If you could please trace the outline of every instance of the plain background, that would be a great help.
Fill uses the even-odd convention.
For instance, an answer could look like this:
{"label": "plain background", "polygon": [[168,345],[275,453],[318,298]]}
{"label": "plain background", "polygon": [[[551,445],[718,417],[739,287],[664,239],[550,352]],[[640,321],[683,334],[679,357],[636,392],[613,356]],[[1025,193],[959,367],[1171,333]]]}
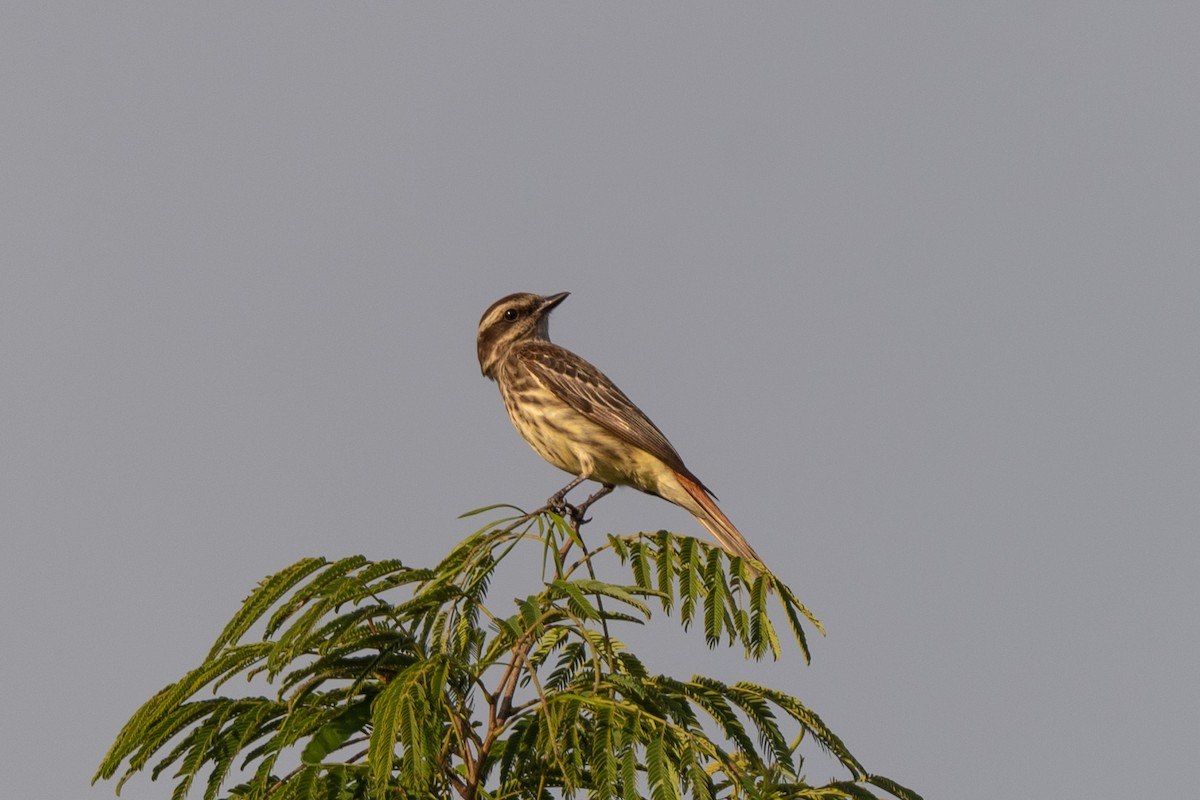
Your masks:
{"label": "plain background", "polygon": [[[567,479],[522,444],[474,360],[475,325],[487,305],[510,291],[573,292],[553,317],[552,336],[602,367],[662,427],[754,545],[827,624],[808,668],[795,656],[753,668],[671,633],[675,623],[658,619],[641,641],[655,670],[752,678],[798,694],[870,768],[934,798],[1193,796],[1200,731],[1197,628],[1200,509],[1200,46],[1200,14],[1191,3],[645,4],[176,4],[7,3],[0,24],[0,290],[3,756],[10,797],[111,797],[112,784],[87,785],[118,728],[145,698],[195,665],[256,580],[305,555],[391,557],[428,565],[476,525],[457,514],[496,501],[535,507]],[[685,512],[626,489],[596,507],[593,531],[702,530]],[[123,797],[167,798],[170,784],[137,777]],[[810,778],[836,774],[814,758]]]}

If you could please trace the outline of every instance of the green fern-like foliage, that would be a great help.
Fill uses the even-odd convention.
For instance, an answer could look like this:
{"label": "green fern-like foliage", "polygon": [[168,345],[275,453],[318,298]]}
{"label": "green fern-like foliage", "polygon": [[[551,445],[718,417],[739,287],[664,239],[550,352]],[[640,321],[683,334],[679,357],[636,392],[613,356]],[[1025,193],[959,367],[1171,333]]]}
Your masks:
{"label": "green fern-like foliage", "polygon": [[[203,663],[147,701],[121,730],[93,780],[118,778],[117,791],[136,772],[173,776],[175,800],[194,792],[209,800],[354,800],[358,798],[638,798],[807,798],[920,798],[891,780],[870,774],[814,712],[784,692],[747,682],[730,684],[697,675],[685,680],[651,673],[611,632],[620,625],[646,622],[656,607],[677,618],[685,628],[700,627],[709,646],[740,646],[749,660],[782,656],[781,629],[808,661],[807,632],[821,626],[785,584],[698,540],[662,532],[615,537],[588,549],[579,534],[582,521],[547,508],[490,523],[463,540],[432,570],[392,561],[305,559],[263,580],[218,637]],[[545,567],[534,592],[510,605],[489,603],[489,584],[500,564],[516,551],[525,565],[539,555]],[[844,765],[847,778],[814,787],[804,780],[799,745],[809,737]],[[272,696],[223,696],[226,681],[239,676],[275,687]],[[623,564],[631,576],[627,584],[597,580],[596,567],[603,558]],[[511,508],[497,505],[471,514]]]}

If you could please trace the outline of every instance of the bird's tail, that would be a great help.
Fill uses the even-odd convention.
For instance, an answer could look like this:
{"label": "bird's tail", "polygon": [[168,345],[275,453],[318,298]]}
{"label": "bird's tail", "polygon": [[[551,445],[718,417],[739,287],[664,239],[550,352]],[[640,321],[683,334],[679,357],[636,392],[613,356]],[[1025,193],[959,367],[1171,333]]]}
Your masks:
{"label": "bird's tail", "polygon": [[[722,512],[702,485],[688,476],[675,472],[674,476],[683,492],[663,492],[662,497],[686,509],[706,528],[724,550],[743,559],[755,577],[766,569],[761,558],[728,518]],[[660,491],[669,487],[659,486]]]}

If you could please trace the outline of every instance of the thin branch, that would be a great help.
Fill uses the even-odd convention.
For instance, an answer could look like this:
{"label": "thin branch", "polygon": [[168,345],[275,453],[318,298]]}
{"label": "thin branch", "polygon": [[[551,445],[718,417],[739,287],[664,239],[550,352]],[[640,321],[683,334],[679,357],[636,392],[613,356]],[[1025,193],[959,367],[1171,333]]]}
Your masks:
{"label": "thin branch", "polygon": [[[593,503],[614,490],[612,486],[606,486],[588,498],[571,517],[572,529],[583,551],[583,555],[580,560],[585,563],[590,577],[593,581],[597,580],[594,565],[592,560],[593,552],[586,544],[582,538],[580,528],[590,520],[583,519],[583,512]],[[611,638],[607,622],[607,615],[604,608],[602,595],[598,591],[594,595],[599,613],[606,654],[611,668],[615,668],[615,657],[611,643]],[[568,546],[561,552],[560,560],[564,559],[571,543],[569,539]]]}

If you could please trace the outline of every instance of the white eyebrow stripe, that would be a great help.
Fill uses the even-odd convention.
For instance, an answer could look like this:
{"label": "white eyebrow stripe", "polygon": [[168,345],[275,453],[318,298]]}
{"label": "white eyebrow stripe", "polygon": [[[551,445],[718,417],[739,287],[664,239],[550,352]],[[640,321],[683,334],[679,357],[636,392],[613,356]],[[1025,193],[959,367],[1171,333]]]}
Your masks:
{"label": "white eyebrow stripe", "polygon": [[484,318],[479,327],[481,330],[488,327],[498,320],[502,315],[512,304],[504,304],[494,309]]}

